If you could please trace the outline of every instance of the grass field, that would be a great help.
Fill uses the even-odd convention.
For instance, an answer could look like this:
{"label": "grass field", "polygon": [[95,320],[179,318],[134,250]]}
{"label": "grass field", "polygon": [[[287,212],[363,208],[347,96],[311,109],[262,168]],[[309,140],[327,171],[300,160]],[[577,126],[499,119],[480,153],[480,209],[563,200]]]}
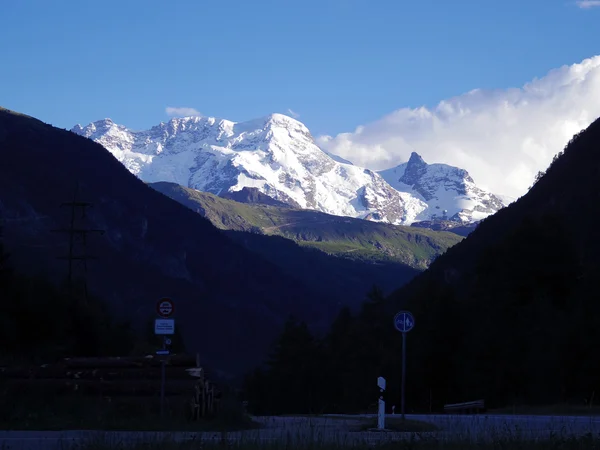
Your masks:
{"label": "grass field", "polygon": [[[443,421],[434,425],[420,420],[403,420],[399,417],[386,417],[386,431],[366,431],[377,426],[374,418],[339,416],[287,416],[261,417],[246,423],[234,420],[217,419],[211,422],[187,424],[172,418],[161,426],[156,417],[150,414],[128,421],[122,415],[120,425],[114,429],[129,429],[129,432],[87,432],[77,442],[77,450],[151,450],[234,449],[245,450],[264,449],[309,450],[373,449],[390,450],[394,449],[429,450],[439,449],[486,450],[530,450],[553,449],[557,450],[600,449],[600,435],[585,434],[581,429],[577,437],[569,437],[571,432],[564,433],[560,426],[556,430],[545,433],[528,433],[511,420],[513,426],[506,426],[496,420],[487,424],[483,417],[479,427],[468,427],[464,429]],[[139,434],[134,432],[135,428],[153,431],[149,433]],[[98,424],[93,428],[108,430],[104,425],[107,421]],[[30,422],[33,430],[40,422]],[[0,448],[6,448],[6,444],[0,439]],[[162,429],[167,433],[153,433]],[[34,431],[31,436],[41,435]],[[61,450],[70,448],[62,445]],[[144,421],[146,426],[138,427]]]}
{"label": "grass field", "polygon": [[596,406],[577,405],[569,404],[557,404],[553,405],[548,405],[534,406],[520,405],[487,411],[487,414],[526,415],[539,415],[562,416],[600,416],[600,405]]}
{"label": "grass field", "polygon": [[165,407],[164,416],[160,417],[160,404],[158,398],[129,397],[113,398],[101,397],[93,398],[74,395],[45,397],[41,395],[22,396],[13,399],[10,395],[2,395],[0,399],[0,430],[35,430],[39,431],[82,430],[131,431],[189,431],[193,432],[216,431],[230,431],[247,430],[259,428],[260,424],[253,420],[238,407],[223,408],[222,412],[214,418],[202,420],[190,420],[190,410],[186,400],[168,398]]}
{"label": "grass field", "polygon": [[[406,432],[421,433],[438,431],[439,429],[436,425],[426,422],[414,420],[403,419],[400,417],[393,417],[395,418],[386,417],[384,426],[386,430],[398,432]],[[356,428],[357,431],[366,431],[377,428],[377,418],[365,419]]]}
{"label": "grass field", "polygon": [[[419,420],[403,420],[399,417],[386,417],[386,432],[369,431],[377,426],[375,417],[300,415],[250,418],[239,407],[224,408],[221,415],[211,420],[197,421],[186,420],[184,403],[169,402],[164,419],[159,417],[156,398],[145,403],[138,400],[123,403],[101,399],[61,398],[58,402],[55,396],[49,403],[41,397],[20,398],[18,402],[11,401],[8,395],[0,399],[0,427],[4,430],[34,430],[33,434],[43,430],[105,430],[99,434],[114,436],[109,439],[91,438],[86,434],[86,441],[78,441],[78,450],[181,450],[226,448],[244,450],[264,449],[309,450],[373,449],[390,450],[394,449],[429,450],[439,449],[484,450],[532,450],[553,449],[557,450],[600,449],[600,434],[569,437],[558,428],[556,432],[543,433],[534,438],[518,429],[522,426],[510,419],[511,426],[504,426],[498,418],[488,424],[484,416],[478,417],[484,430],[470,431],[471,425],[464,430],[448,421],[434,424]],[[522,414],[565,415],[565,411],[583,416],[580,407],[565,405],[513,408]],[[150,431],[149,437],[138,438],[136,431]],[[134,436],[126,441],[115,436]],[[502,411],[489,411],[488,414],[502,414]],[[144,443],[136,444],[137,439],[145,439]],[[504,415],[513,413],[506,408]],[[153,432],[165,431],[158,436]],[[587,407],[588,412],[598,410]]]}

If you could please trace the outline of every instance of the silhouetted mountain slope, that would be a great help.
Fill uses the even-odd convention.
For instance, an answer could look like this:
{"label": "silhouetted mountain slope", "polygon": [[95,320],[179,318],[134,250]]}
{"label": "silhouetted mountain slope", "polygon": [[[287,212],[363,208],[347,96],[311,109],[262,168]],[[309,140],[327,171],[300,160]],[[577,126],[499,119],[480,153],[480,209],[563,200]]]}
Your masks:
{"label": "silhouetted mountain slope", "polygon": [[301,280],[306,287],[314,290],[322,296],[336,301],[338,306],[349,306],[352,310],[356,311],[365,299],[368,291],[374,284],[387,293],[406,283],[420,273],[420,271],[404,264],[392,262],[378,263],[370,263],[329,256],[321,251],[299,245],[293,241],[279,236],[269,236],[237,231],[225,231],[226,235],[249,250],[256,253],[266,260],[273,263],[287,275]]}
{"label": "silhouetted mountain slope", "polygon": [[80,182],[81,198],[94,204],[87,214],[86,226],[107,230],[104,235],[89,237],[88,252],[100,258],[89,263],[88,279],[91,291],[108,301],[120,314],[133,315],[143,321],[154,314],[155,303],[160,296],[172,296],[177,306],[176,318],[190,349],[200,351],[205,360],[224,370],[237,370],[255,362],[264,353],[288,314],[293,313],[318,327],[329,322],[342,298],[330,298],[306,287],[299,279],[284,274],[278,267],[234,242],[199,215],[147,186],[133,175],[99,144],[68,131],[55,128],[32,118],[1,109],[0,117],[0,213],[6,220],[5,241],[16,265],[23,271],[48,273],[57,280],[66,276],[66,263],[55,258],[66,254],[66,236],[50,231],[68,226],[69,212],[59,204],[71,200],[76,182]]}
{"label": "silhouetted mountain slope", "polygon": [[[406,283],[421,271],[417,268],[395,261],[384,261],[368,262],[332,256],[309,246],[302,246],[290,239],[275,235],[265,235],[253,231],[264,219],[258,218],[268,210],[274,219],[280,215],[294,222],[302,221],[305,225],[312,226],[315,214],[319,218],[318,225],[312,228],[313,233],[322,232],[326,235],[334,220],[357,222],[368,229],[397,228],[389,224],[382,224],[344,217],[333,216],[313,211],[273,208],[242,204],[209,194],[195,191],[173,183],[159,182],[148,185],[191,209],[209,217],[217,222],[224,228],[226,224],[234,229],[223,229],[223,233],[249,250],[275,265],[285,274],[300,281],[305,286],[334,301],[336,305],[350,307],[355,311],[362,304],[368,291],[375,285],[387,293]],[[426,257],[426,250],[438,243],[444,243],[444,238],[451,242],[460,240],[453,235],[439,234],[429,230],[424,230],[408,236],[419,251],[409,257],[421,262],[418,257]],[[422,242],[423,250],[414,241]],[[432,242],[427,242],[428,236],[433,236]],[[410,227],[401,227],[402,230],[410,230]],[[440,253],[448,247],[437,249]],[[219,215],[219,219],[214,218],[215,214]],[[303,227],[298,223],[297,228]]]}
{"label": "silhouetted mountain slope", "polygon": [[600,271],[600,241],[597,229],[600,218],[598,181],[600,173],[600,119],[576,136],[526,195],[482,222],[468,237],[441,256],[423,273],[391,296],[390,314],[403,307],[415,312],[416,328],[410,333],[409,402],[413,407],[424,407],[432,395],[435,404],[486,397],[492,405],[541,402],[551,403],[574,398],[580,401],[600,389],[600,361],[596,355],[600,344],[600,303],[598,299],[597,275]]}

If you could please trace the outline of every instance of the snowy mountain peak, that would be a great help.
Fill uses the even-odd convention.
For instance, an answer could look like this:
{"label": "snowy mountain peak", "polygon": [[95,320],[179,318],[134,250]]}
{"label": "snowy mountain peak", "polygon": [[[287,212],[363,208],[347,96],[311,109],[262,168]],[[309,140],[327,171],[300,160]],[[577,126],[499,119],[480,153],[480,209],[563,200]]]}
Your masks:
{"label": "snowy mountain peak", "polygon": [[427,170],[428,166],[420,155],[415,152],[412,152],[408,161],[405,165],[403,174],[398,180],[405,184],[411,186],[418,184],[419,179],[424,175]]}
{"label": "snowy mountain peak", "polygon": [[418,153],[413,151],[411,154],[407,164],[409,165],[407,166],[425,166],[427,165],[423,159]]}
{"label": "snowy mountain peak", "polygon": [[463,222],[471,222],[480,220],[504,207],[504,202],[498,197],[476,186],[474,181],[466,170],[444,164],[427,164],[417,152],[412,152],[408,161],[394,168],[379,172],[386,181],[397,190],[410,193],[426,202],[428,206],[419,216],[417,220],[442,219]]}
{"label": "snowy mountain peak", "polygon": [[[456,187],[471,183],[469,190],[477,189],[464,170],[438,164],[428,165],[417,153],[413,153],[407,163],[381,173],[354,166],[350,162],[325,152],[317,146],[308,128],[297,120],[283,114],[272,114],[261,118],[244,122],[235,122],[211,117],[195,116],[171,119],[144,131],[133,131],[108,119],[94,122],[84,127],[77,125],[71,131],[91,139],[103,145],[134,174],[146,182],[168,181],[199,190],[221,195],[249,188],[295,207],[317,210],[335,215],[356,217],[398,224],[408,224],[420,220],[429,220],[441,214],[440,208],[456,220],[480,220],[477,214],[463,214],[465,205],[470,205]],[[452,189],[449,195],[444,189]],[[488,207],[490,213],[496,211]]]}
{"label": "snowy mountain peak", "polygon": [[97,130],[104,130],[108,129],[112,126],[116,124],[109,118],[104,118],[106,119],[99,120],[91,123],[84,128],[79,124],[76,125],[72,131],[76,130],[75,129],[80,131],[87,130],[87,132],[94,132]]}
{"label": "snowy mountain peak", "polygon": [[305,125],[299,121],[291,117],[279,113],[275,113],[265,117],[267,123],[276,126],[300,128],[304,129],[308,131]]}

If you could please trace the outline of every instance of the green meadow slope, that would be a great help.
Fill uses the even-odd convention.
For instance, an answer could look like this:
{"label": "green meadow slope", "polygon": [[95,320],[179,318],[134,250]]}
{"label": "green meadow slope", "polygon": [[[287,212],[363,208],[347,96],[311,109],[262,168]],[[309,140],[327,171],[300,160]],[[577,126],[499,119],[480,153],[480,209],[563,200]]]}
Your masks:
{"label": "green meadow slope", "polygon": [[225,230],[243,231],[268,235],[277,235],[293,240],[301,245],[318,249],[329,254],[355,259],[377,262],[391,261],[403,263],[415,268],[424,269],[438,256],[464,238],[454,233],[438,231],[414,227],[399,226],[346,217],[336,216],[314,211],[256,204],[241,203],[181,186],[173,183],[161,182],[149,184],[152,188],[187,206],[207,218],[218,228]]}

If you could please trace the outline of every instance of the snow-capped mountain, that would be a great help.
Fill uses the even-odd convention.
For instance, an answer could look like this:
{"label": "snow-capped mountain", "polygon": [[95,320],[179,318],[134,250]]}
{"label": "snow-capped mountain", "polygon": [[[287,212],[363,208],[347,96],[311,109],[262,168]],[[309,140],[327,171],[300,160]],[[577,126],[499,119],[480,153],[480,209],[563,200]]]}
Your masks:
{"label": "snow-capped mountain", "polygon": [[218,194],[240,190],[244,187],[253,187],[275,199],[302,208],[313,209],[332,214],[372,219],[395,223],[404,223],[414,215],[413,209],[422,209],[425,205],[411,195],[397,192],[376,172],[336,161],[317,146],[309,131],[302,123],[281,114],[274,114],[265,118],[239,123],[207,117],[175,118],[166,123],[162,123],[146,131],[134,132],[108,119],[95,122],[84,127],[77,125],[71,131],[89,138],[103,145],[133,173],[146,182],[169,181],[198,190]]}
{"label": "snow-capped mountain", "polygon": [[[108,119],[94,122],[84,127],[77,125],[71,131],[100,143],[134,174],[146,182],[168,181],[198,190],[220,195],[241,190],[245,187],[257,189],[268,196],[296,207],[318,210],[330,214],[355,217],[398,224],[406,224],[442,216],[442,211],[447,210],[447,216],[458,221],[478,220],[483,216],[494,212],[502,206],[500,201],[476,187],[465,171],[440,164],[427,165],[415,153],[409,162],[381,173],[358,167],[345,160],[325,152],[316,145],[309,131],[302,123],[285,115],[274,114],[264,118],[240,123],[207,117],[175,118],[144,131],[133,131]],[[476,194],[483,199],[471,199]]]}
{"label": "snow-capped mountain", "polygon": [[407,162],[393,168],[378,172],[396,190],[409,193],[426,203],[427,207],[418,213],[416,220],[423,220],[440,219],[466,223],[482,220],[505,206],[505,202],[497,196],[478,187],[466,170],[444,164],[428,164],[414,151]]}

